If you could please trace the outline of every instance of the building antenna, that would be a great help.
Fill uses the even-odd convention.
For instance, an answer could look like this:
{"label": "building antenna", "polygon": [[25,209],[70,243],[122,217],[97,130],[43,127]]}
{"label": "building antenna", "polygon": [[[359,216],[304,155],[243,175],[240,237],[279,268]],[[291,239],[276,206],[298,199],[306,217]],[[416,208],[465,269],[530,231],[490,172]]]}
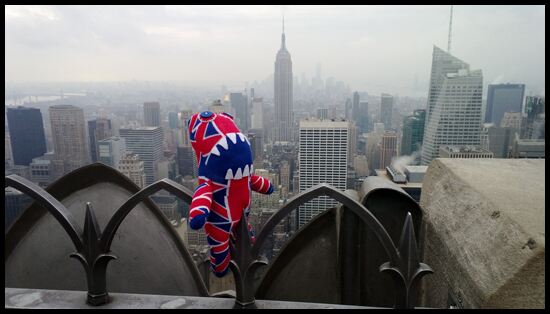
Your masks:
{"label": "building antenna", "polygon": [[451,49],[451,45],[452,29],[452,25],[453,9],[453,5],[451,5],[450,16],[449,28],[448,41],[448,47],[447,52],[450,53]]}

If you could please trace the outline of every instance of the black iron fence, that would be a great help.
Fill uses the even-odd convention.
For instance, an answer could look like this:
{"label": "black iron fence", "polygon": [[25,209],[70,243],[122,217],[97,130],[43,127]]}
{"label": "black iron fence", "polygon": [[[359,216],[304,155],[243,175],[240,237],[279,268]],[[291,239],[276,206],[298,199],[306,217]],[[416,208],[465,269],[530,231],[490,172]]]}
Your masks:
{"label": "black iron fence", "polygon": [[[379,266],[379,271],[388,274],[395,284],[395,308],[415,308],[419,280],[426,274],[433,272],[431,268],[420,261],[411,214],[407,214],[398,246],[394,242],[378,219],[363,205],[344,193],[326,184],[320,184],[305,191],[294,197],[268,220],[256,237],[256,241],[252,244],[247,228],[246,216],[244,215],[235,232],[236,241],[230,245],[232,259],[230,263],[230,268],[235,280],[235,308],[254,308],[256,291],[255,279],[258,269],[268,263],[266,258],[260,253],[262,246],[277,224],[299,206],[318,196],[328,196],[342,204],[341,208],[354,214],[374,233],[384,249],[388,261]],[[168,191],[189,204],[192,199],[192,192],[183,186],[168,179],[158,181],[142,189],[130,197],[114,214],[102,231],[97,223],[92,204],[87,203],[83,230],[65,206],[46,191],[28,180],[16,175],[10,175],[5,178],[5,187],[12,187],[28,195],[45,208],[61,225],[72,241],[76,251],[69,256],[80,261],[85,270],[88,290],[87,302],[92,305],[100,305],[110,302],[107,286],[106,270],[110,261],[116,259],[115,252],[111,252],[111,244],[119,226],[135,206],[160,190]],[[346,299],[345,294],[342,299]]]}

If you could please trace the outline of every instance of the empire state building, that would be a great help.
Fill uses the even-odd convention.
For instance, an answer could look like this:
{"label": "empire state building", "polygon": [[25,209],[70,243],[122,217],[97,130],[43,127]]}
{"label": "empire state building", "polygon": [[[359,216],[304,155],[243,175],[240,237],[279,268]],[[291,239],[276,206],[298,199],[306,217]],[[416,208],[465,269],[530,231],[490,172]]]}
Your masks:
{"label": "empire state building", "polygon": [[284,25],[284,19],[283,21],[283,31],[281,41],[281,47],[277,53],[275,62],[274,85],[275,120],[274,141],[293,141],[293,119],[292,115],[293,111],[293,86],[292,63],[290,54],[286,48],[285,42]]}

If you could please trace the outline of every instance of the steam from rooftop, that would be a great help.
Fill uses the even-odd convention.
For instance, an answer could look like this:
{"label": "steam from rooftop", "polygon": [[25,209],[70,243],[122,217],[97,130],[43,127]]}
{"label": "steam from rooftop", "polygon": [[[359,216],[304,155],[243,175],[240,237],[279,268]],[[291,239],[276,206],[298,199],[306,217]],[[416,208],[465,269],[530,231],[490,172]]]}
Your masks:
{"label": "steam from rooftop", "polygon": [[404,173],[405,169],[405,166],[413,164],[416,159],[420,157],[420,150],[414,152],[410,155],[396,157],[396,158],[392,159],[391,166],[392,167],[401,172]]}

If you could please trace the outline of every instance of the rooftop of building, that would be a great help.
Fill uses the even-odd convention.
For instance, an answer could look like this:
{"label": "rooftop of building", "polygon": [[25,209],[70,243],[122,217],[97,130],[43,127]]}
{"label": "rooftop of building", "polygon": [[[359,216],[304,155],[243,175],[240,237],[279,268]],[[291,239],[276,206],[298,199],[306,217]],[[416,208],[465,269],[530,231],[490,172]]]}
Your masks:
{"label": "rooftop of building", "polygon": [[537,146],[541,146],[541,147],[545,146],[545,140],[543,139],[518,139],[517,141],[518,145],[522,145]]}
{"label": "rooftop of building", "polygon": [[448,145],[444,146],[441,146],[440,149],[443,150],[453,153],[491,153],[491,152],[478,146],[474,146],[468,145],[464,146],[460,145],[461,146],[455,145]]}
{"label": "rooftop of building", "polygon": [[408,189],[413,188],[418,189],[422,188],[422,182],[418,183],[408,182],[403,183],[393,182],[392,179],[385,169],[375,169],[376,176],[386,179],[397,185],[397,186],[401,188]]}
{"label": "rooftop of building", "polygon": [[53,109],[81,109],[79,110],[83,109],[81,108],[73,105],[63,104],[61,105],[53,105],[48,108]]}
{"label": "rooftop of building", "polygon": [[128,125],[120,128],[121,132],[123,130],[142,130],[149,131],[153,130],[160,129],[160,127],[144,126]]}
{"label": "rooftop of building", "polygon": [[349,120],[341,119],[321,119],[314,117],[309,117],[311,118],[306,118],[299,121],[300,128],[330,128],[341,127],[345,128],[349,127],[349,123],[350,124]]}
{"label": "rooftop of building", "polygon": [[123,140],[124,139],[118,136],[111,136],[113,137],[109,137],[101,140],[98,140],[98,143],[104,142],[117,141]]}
{"label": "rooftop of building", "polygon": [[423,166],[417,165],[419,166],[411,165],[406,165],[408,166],[404,166],[404,171],[407,171],[411,173],[424,173],[427,171],[428,167],[429,166]]}
{"label": "rooftop of building", "polygon": [[24,106],[19,105],[17,106],[7,106],[6,109],[9,110],[40,110],[37,108],[30,107]]}

